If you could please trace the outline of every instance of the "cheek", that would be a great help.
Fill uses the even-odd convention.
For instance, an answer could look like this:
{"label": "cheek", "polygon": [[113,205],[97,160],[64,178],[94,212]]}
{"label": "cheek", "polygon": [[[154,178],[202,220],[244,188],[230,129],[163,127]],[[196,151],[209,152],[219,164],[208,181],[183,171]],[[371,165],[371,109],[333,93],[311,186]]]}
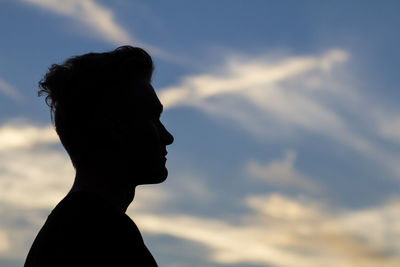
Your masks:
{"label": "cheek", "polygon": [[123,155],[137,162],[150,161],[155,158],[160,157],[162,148],[161,145],[159,133],[156,123],[151,121],[139,123],[130,128],[120,132],[118,139],[119,146]]}
{"label": "cheek", "polygon": [[148,126],[139,130],[138,131],[134,139],[135,139],[132,145],[136,148],[136,150],[146,157],[154,157],[156,153],[158,155],[160,150],[161,150],[159,134],[154,125],[146,125]]}
{"label": "cheek", "polygon": [[143,135],[142,140],[146,143],[151,147],[159,147],[160,145],[160,136],[158,128],[156,124],[157,123],[150,123],[147,127],[143,129]]}

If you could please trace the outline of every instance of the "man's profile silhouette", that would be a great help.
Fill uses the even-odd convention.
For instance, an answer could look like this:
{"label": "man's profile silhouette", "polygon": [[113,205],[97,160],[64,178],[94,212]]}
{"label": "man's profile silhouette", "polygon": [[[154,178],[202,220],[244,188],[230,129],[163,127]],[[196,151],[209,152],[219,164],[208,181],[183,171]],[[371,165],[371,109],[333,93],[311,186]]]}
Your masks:
{"label": "man's profile silhouette", "polygon": [[37,236],[30,250],[25,263],[25,267],[38,266],[158,266],[146,247],[139,231],[135,224],[125,213],[135,194],[135,186],[143,184],[154,184],[163,182],[167,178],[166,159],[166,146],[173,142],[173,138],[160,121],[162,106],[151,84],[151,79],[154,67],[150,55],[140,48],[128,46],[122,46],[110,52],[100,53],[91,53],[70,58],[60,65],[54,63],[39,84],[39,95],[46,95],[46,102],[50,108],[56,131],[76,170],[75,180],[69,193],[53,210]]}

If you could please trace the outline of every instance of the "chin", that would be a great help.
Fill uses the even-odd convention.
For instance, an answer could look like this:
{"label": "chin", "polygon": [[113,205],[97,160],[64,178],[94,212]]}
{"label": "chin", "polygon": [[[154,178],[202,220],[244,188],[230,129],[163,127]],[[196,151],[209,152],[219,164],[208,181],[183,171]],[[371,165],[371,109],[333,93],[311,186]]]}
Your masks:
{"label": "chin", "polygon": [[154,184],[158,184],[163,182],[167,179],[168,173],[167,169],[165,167],[164,170],[157,176],[156,177],[155,182],[154,180]]}
{"label": "chin", "polygon": [[156,173],[154,173],[144,178],[140,184],[159,184],[163,182],[167,179],[168,173],[167,169],[164,166],[163,170],[161,170]]}

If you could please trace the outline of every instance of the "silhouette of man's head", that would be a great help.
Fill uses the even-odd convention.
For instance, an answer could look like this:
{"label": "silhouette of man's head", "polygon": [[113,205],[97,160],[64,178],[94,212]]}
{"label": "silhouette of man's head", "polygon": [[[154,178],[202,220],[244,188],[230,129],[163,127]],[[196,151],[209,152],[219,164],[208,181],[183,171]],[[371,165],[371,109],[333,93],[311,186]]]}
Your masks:
{"label": "silhouette of man's head", "polygon": [[70,58],[62,64],[55,64],[50,67],[48,72],[39,83],[40,88],[39,95],[45,95],[47,103],[51,109],[52,119],[61,141],[68,153],[76,170],[86,170],[130,177],[132,184],[139,184],[158,183],[164,181],[168,175],[165,166],[166,146],[173,142],[173,138],[160,121],[162,106],[151,84],[151,79],[154,67],[150,55],[140,48],[128,46],[122,46],[110,52],[100,53],[90,53]]}

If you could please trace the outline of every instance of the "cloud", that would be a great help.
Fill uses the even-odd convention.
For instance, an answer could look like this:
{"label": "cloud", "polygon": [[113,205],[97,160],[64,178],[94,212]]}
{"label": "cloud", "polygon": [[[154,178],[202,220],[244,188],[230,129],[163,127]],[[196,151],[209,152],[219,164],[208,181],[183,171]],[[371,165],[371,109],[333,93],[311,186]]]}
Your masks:
{"label": "cloud", "polygon": [[98,3],[94,0],[23,0],[19,0],[21,1],[38,7],[53,13],[76,20],[79,24],[79,29],[86,27],[89,31],[85,32],[86,36],[89,33],[94,35],[103,40],[114,45],[132,45],[142,47],[146,49],[152,54],[171,62],[182,63],[183,59],[175,57],[157,47],[139,40],[130,33],[130,32],[117,22],[114,12],[110,9]]}
{"label": "cloud", "polygon": [[[279,61],[270,61],[267,57],[255,59],[231,58],[214,74],[203,74],[190,76],[183,78],[180,85],[166,88],[160,92],[160,97],[167,108],[178,106],[202,104],[201,100],[230,93],[245,93],[253,90],[258,87],[264,87],[271,86],[303,74],[314,70],[321,71],[325,73],[331,70],[333,66],[347,61],[348,55],[345,51],[339,50],[331,50],[320,57],[302,56],[285,58]],[[267,89],[264,90],[271,91]]]}
{"label": "cloud", "polygon": [[148,211],[150,210],[155,211],[161,208],[162,209],[168,203],[170,203],[173,197],[164,190],[163,187],[155,187],[151,185],[147,186],[148,185],[143,185],[136,188],[135,193],[135,201],[131,204],[130,209],[134,208],[136,210],[144,210]]}
{"label": "cloud", "polygon": [[[223,264],[237,263],[282,266],[396,266],[400,265],[400,230],[399,199],[392,199],[380,205],[357,210],[337,210],[320,199],[292,198],[278,193],[266,195],[248,195],[243,201],[249,210],[224,219],[190,216],[171,211],[167,204],[173,203],[175,195],[179,195],[179,191],[190,190],[184,183],[181,188],[164,190],[159,187],[144,187],[138,191],[137,200],[129,211],[141,230],[158,235],[169,235],[185,240],[196,242],[210,249],[211,253],[208,260]],[[29,145],[19,145],[14,149],[9,148],[0,150],[0,205],[4,208],[0,209],[0,217],[4,218],[0,227],[0,256],[10,258],[23,258],[37,231],[54,205],[66,194],[72,184],[74,172],[67,155],[50,144],[56,141],[52,138],[44,137],[51,127],[46,127],[20,123],[18,127],[13,124],[1,125],[0,129],[13,129],[16,135],[29,136]],[[289,151],[282,160],[275,161],[275,170],[282,168],[287,170],[294,166],[295,154]],[[206,184],[202,184],[203,191],[207,194],[209,190]],[[179,201],[189,201],[186,194],[184,200],[178,197]],[[158,205],[164,207],[157,210]],[[293,168],[291,172],[298,173]],[[204,193],[199,193],[199,199]]]}
{"label": "cloud", "polygon": [[168,209],[169,211],[178,210],[183,206],[190,207],[190,210],[194,212],[201,210],[209,210],[209,205],[212,205],[216,198],[216,193],[214,189],[209,186],[204,176],[198,175],[196,171],[188,172],[180,170],[178,172],[169,174],[167,181],[162,184],[157,186],[151,185],[141,185],[136,188],[135,198],[129,209],[130,210],[159,213]]}
{"label": "cloud", "polygon": [[109,9],[97,3],[93,0],[87,0],[83,1],[77,0],[21,0],[27,3],[34,5],[54,13],[75,19],[90,29],[98,36],[104,40],[113,44],[128,44],[134,42],[134,38],[121,26],[116,22],[114,13]]}
{"label": "cloud", "polygon": [[8,259],[9,260],[13,260],[23,263],[27,255],[29,249],[36,235],[43,223],[49,213],[49,210],[34,209],[16,205],[11,205],[0,202],[1,207],[0,211],[0,215],[2,219],[0,226],[0,232],[4,233],[3,237],[0,233],[0,243],[3,243],[5,249],[0,251],[0,260]]}
{"label": "cloud", "polygon": [[[75,176],[75,172],[69,157],[65,151],[60,150],[60,147],[48,146],[60,143],[59,139],[52,125],[41,126],[22,122],[16,123],[12,122],[0,126],[0,203],[34,209],[51,209],[66,195],[72,185]],[[166,186],[159,187],[149,186],[141,186],[137,188],[138,201],[133,204],[136,208],[150,210],[162,207],[166,204],[176,200],[180,194],[174,195],[167,193],[166,187],[195,198],[206,197],[211,198],[209,191],[203,183],[190,176],[177,175],[175,179]]]}
{"label": "cloud", "polygon": [[320,186],[315,182],[310,181],[308,177],[300,172],[299,170],[295,169],[296,153],[295,151],[286,151],[283,159],[274,160],[269,162],[265,165],[259,163],[253,160],[248,162],[245,167],[245,171],[248,176],[253,177],[257,179],[279,187],[292,187],[301,189],[307,191],[313,192],[317,192],[321,190]]}
{"label": "cloud", "polygon": [[398,144],[400,143],[400,115],[397,113],[391,112],[387,112],[380,110],[374,112],[374,116],[372,118],[374,119],[376,126],[377,124],[378,133],[381,137],[387,140],[394,142]]}
{"label": "cloud", "polygon": [[15,123],[11,124],[6,124],[0,127],[0,151],[7,151],[24,148],[25,149],[30,148],[36,145],[45,144],[51,144],[58,143],[59,139],[53,127],[49,126],[39,127],[30,125],[28,124]]}
{"label": "cloud", "polygon": [[295,130],[301,130],[324,135],[366,151],[370,147],[367,141],[359,138],[353,134],[337,111],[329,105],[328,95],[337,95],[350,97],[351,93],[330,87],[333,69],[346,62],[349,57],[348,53],[342,50],[335,49],[318,56],[303,56],[289,57],[278,60],[271,60],[267,57],[260,56],[256,59],[229,58],[226,63],[212,74],[202,74],[185,77],[179,85],[165,88],[159,92],[160,99],[166,108],[170,108],[182,106],[191,106],[199,109],[214,117],[227,118],[237,123],[251,133],[264,138],[272,135],[282,137],[289,135]]}
{"label": "cloud", "polygon": [[332,49],[323,53],[305,56],[281,56],[261,55],[257,57],[229,56],[223,64],[205,73],[186,76],[176,85],[160,89],[159,96],[165,108],[190,107],[198,109],[212,118],[233,123],[235,127],[247,132],[261,141],[277,143],[312,136],[320,136],[346,148],[353,150],[385,167],[394,176],[398,177],[400,173],[399,154],[385,148],[381,140],[376,139],[377,135],[393,142],[399,139],[400,133],[397,121],[388,120],[390,113],[384,105],[370,99],[360,89],[351,71],[346,64],[350,58],[349,52],[339,49]]}
{"label": "cloud", "polygon": [[8,205],[13,205],[21,207],[49,209],[55,206],[69,190],[72,185],[74,177],[74,170],[66,153],[61,153],[60,151],[43,149],[41,150],[7,151],[0,154],[0,203]]}
{"label": "cloud", "polygon": [[0,255],[7,251],[9,248],[9,241],[8,237],[6,233],[2,231],[0,231]]}
{"label": "cloud", "polygon": [[[152,234],[165,234],[199,243],[209,248],[211,252],[210,260],[222,264],[267,264],[273,266],[305,266],[309,267],[318,266],[398,266],[400,262],[400,257],[398,253],[400,237],[399,227],[400,217],[397,211],[400,204],[400,200],[394,200],[383,205],[362,210],[348,211],[336,211],[330,207],[322,204],[320,200],[293,199],[279,194],[272,194],[264,196],[250,196],[245,201],[249,207],[253,210],[253,214],[244,217],[241,223],[232,224],[226,221],[182,215],[154,215],[139,213],[132,215],[141,229]],[[392,238],[390,242],[385,242],[388,236]]]}
{"label": "cloud", "polygon": [[33,239],[52,208],[64,197],[73,183],[74,171],[67,154],[52,144],[58,143],[59,139],[55,132],[54,128],[50,126],[41,126],[21,121],[17,122],[13,121],[0,126],[0,216],[2,220],[0,226],[0,256],[9,259],[24,259]]}
{"label": "cloud", "polygon": [[[41,126],[26,122],[10,122],[0,125],[0,216],[2,219],[0,225],[0,257],[23,260],[37,232],[43,224],[47,216],[55,206],[69,191],[74,180],[75,172],[67,153],[54,144],[60,142],[52,125]],[[141,187],[138,194],[141,201],[135,207],[140,209],[151,210],[170,202],[171,196],[162,189],[157,187]]]}
{"label": "cloud", "polygon": [[23,96],[22,96],[18,90],[4,80],[5,79],[0,78],[0,92],[1,92],[9,97],[14,100],[17,101],[21,100]]}

